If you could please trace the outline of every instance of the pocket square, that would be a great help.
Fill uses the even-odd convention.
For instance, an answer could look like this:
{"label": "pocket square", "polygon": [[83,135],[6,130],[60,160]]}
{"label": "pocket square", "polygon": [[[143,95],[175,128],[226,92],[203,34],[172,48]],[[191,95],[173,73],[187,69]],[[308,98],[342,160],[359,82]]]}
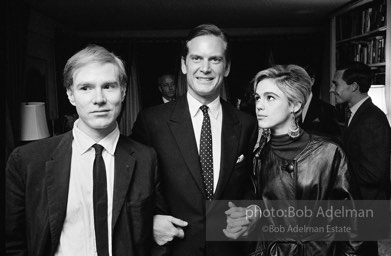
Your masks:
{"label": "pocket square", "polygon": [[239,156],[236,162],[237,163],[239,163],[243,161],[244,159],[244,155],[243,154]]}

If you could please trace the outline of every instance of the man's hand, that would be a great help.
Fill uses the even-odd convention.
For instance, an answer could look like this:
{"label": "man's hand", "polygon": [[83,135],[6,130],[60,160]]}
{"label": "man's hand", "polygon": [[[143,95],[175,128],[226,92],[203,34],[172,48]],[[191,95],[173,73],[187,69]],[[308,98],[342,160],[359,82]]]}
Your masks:
{"label": "man's hand", "polygon": [[184,236],[184,232],[182,228],[180,227],[184,227],[188,225],[188,223],[187,222],[168,215],[155,215],[154,217],[153,228],[153,233],[155,242],[159,245],[163,245],[173,240],[175,238],[173,237],[183,238]]}
{"label": "man's hand", "polygon": [[225,213],[227,216],[227,225],[226,229],[223,229],[223,233],[229,238],[233,239],[237,239],[242,236],[247,236],[252,227],[256,227],[254,225],[260,217],[260,210],[259,206],[255,205],[251,205],[246,208],[240,207],[236,207],[234,203],[230,202],[228,204],[229,209]]}
{"label": "man's hand", "polygon": [[248,231],[249,220],[246,217],[246,208],[241,207],[237,207],[231,202],[229,202],[228,205],[229,209],[224,213],[227,215],[227,225],[226,229],[223,229],[223,233],[229,238],[233,239],[237,239],[241,236],[243,236],[247,235]]}

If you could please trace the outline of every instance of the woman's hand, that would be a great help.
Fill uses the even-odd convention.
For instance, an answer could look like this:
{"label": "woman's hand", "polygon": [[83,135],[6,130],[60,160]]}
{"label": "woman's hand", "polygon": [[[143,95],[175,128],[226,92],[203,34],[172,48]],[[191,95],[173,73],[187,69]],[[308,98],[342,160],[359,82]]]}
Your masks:
{"label": "woman's hand", "polygon": [[227,215],[227,225],[226,229],[223,229],[223,233],[229,238],[237,240],[239,237],[248,235],[249,225],[251,222],[247,217],[246,212],[246,208],[240,207],[236,207],[234,203],[230,202],[228,204],[229,209],[224,213]]}

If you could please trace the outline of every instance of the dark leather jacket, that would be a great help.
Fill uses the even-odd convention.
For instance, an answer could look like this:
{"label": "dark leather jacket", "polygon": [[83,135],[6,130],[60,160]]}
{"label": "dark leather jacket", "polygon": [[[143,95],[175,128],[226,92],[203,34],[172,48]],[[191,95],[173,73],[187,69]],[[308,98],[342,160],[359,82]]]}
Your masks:
{"label": "dark leather jacket", "polygon": [[[339,146],[319,136],[311,135],[310,140],[304,150],[300,153],[291,161],[279,157],[267,143],[261,152],[255,151],[254,164],[254,184],[256,188],[257,197],[265,204],[270,204],[274,200],[285,200],[293,202],[297,200],[352,200],[352,183],[345,154]],[[278,239],[271,241],[262,241],[262,232],[258,233],[259,240],[257,247],[258,255],[298,255],[302,256],[325,255],[356,255],[356,251],[359,243],[355,244],[347,242],[333,242],[334,238],[332,234],[329,239],[317,239],[313,237],[297,237],[294,239]],[[285,225],[290,224],[295,225],[296,221],[295,218],[282,219]],[[275,220],[268,219],[274,225],[279,225]]]}

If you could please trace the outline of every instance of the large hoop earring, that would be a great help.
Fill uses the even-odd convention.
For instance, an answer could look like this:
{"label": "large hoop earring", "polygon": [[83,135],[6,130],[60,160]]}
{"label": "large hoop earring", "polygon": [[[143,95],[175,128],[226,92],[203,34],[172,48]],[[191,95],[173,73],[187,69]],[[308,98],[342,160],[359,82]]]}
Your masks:
{"label": "large hoop earring", "polygon": [[293,139],[297,138],[300,134],[300,129],[299,124],[298,126],[293,110],[291,113],[291,123],[288,129],[288,135]]}

